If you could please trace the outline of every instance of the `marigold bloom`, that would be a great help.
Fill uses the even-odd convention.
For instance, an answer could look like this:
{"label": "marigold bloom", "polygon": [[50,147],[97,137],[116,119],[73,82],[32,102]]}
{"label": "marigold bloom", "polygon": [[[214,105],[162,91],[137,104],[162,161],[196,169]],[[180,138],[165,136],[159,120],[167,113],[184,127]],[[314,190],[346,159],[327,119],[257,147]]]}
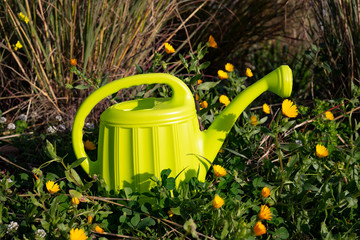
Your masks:
{"label": "marigold bloom", "polygon": [[325,113],[325,117],[329,120],[333,120],[334,118],[334,114],[333,116],[332,112],[328,111],[326,112]]}
{"label": "marigold bloom", "polygon": [[218,70],[218,75],[221,80],[223,80],[228,79],[228,75],[225,71],[221,70]]}
{"label": "marigold bloom", "polygon": [[97,225],[95,228],[95,231],[98,233],[104,233],[104,229],[103,229]]}
{"label": "marigold bloom", "polygon": [[23,21],[27,24],[28,24],[29,20],[21,11],[19,14],[18,12],[18,15],[19,19]]}
{"label": "marigold bloom", "polygon": [[93,217],[89,215],[88,218],[88,223],[91,224],[93,219]]}
{"label": "marigold bloom", "polygon": [[78,228],[74,229],[71,229],[70,232],[70,239],[73,240],[86,240],[88,238],[85,233],[83,229],[79,229]]}
{"label": "marigold bloom", "polygon": [[166,53],[170,54],[175,52],[175,50],[171,44],[167,43],[164,44],[166,45],[164,45]]}
{"label": "marigold bloom", "polygon": [[212,204],[214,208],[218,209],[219,208],[224,204],[224,200],[220,197],[221,196],[215,195],[213,202],[213,204]]}
{"label": "marigold bloom", "polygon": [[22,48],[23,47],[21,43],[20,44],[20,40],[19,42],[18,40],[16,44],[13,44],[13,47],[15,51],[16,51]]}
{"label": "marigold bloom", "polygon": [[76,66],[77,64],[77,59],[72,59],[71,58],[70,63],[72,66]]}
{"label": "marigold bloom", "polygon": [[254,127],[255,126],[258,124],[257,117],[254,115],[252,115],[251,118],[251,123]]}
{"label": "marigold bloom", "polygon": [[209,38],[208,42],[210,47],[214,48],[218,48],[218,47],[217,43],[212,35],[210,35]]}
{"label": "marigold bloom", "polygon": [[263,103],[263,112],[267,113],[265,114],[270,114],[270,109],[269,105],[265,103],[264,105]]}
{"label": "marigold bloom", "polygon": [[264,187],[261,192],[261,195],[265,198],[266,198],[270,196],[270,189],[268,187]]}
{"label": "marigold bloom", "polygon": [[247,68],[246,71],[246,76],[249,77],[253,77],[253,74],[251,69],[249,68]]}
{"label": "marigold bloom", "polygon": [[286,116],[290,118],[294,118],[298,115],[298,111],[297,107],[291,100],[285,99],[282,104],[282,113]]}
{"label": "marigold bloom", "polygon": [[71,201],[74,206],[75,204],[75,206],[79,204],[80,202],[78,198],[76,197],[72,197]]}
{"label": "marigold bloom", "polygon": [[200,79],[197,81],[198,86],[199,85],[204,82]]}
{"label": "marigold bloom", "polygon": [[261,209],[259,214],[259,218],[263,220],[271,220],[272,216],[271,216],[272,214],[270,210],[270,208],[265,205],[261,205]]}
{"label": "marigold bloom", "polygon": [[169,217],[173,217],[174,213],[170,210],[168,210],[167,213]]}
{"label": "marigold bloom", "polygon": [[92,142],[88,140],[86,140],[85,145],[84,144],[85,149],[90,150],[95,150],[96,148],[95,144]]}
{"label": "marigold bloom", "polygon": [[34,176],[37,181],[39,178],[35,173]]}
{"label": "marigold bloom", "polygon": [[225,66],[225,70],[229,72],[230,72],[234,71],[234,67],[231,63],[227,63]]}
{"label": "marigold bloom", "polygon": [[200,98],[198,94],[195,95],[195,100],[198,101],[199,99]]}
{"label": "marigold bloom", "polygon": [[46,184],[46,187],[48,191],[52,194],[58,192],[60,189],[58,184],[53,182],[54,181],[49,180]]}
{"label": "marigold bloom", "polygon": [[258,236],[262,235],[266,233],[266,227],[260,222],[262,221],[258,221],[254,227],[253,230],[256,236]]}
{"label": "marigold bloom", "polygon": [[200,103],[200,110],[204,108],[207,108],[208,106],[208,105],[207,101],[204,101]]}
{"label": "marigold bloom", "polygon": [[229,98],[225,95],[221,95],[219,99],[219,102],[225,105],[226,106],[227,106],[231,103],[230,102]]}
{"label": "marigold bloom", "polygon": [[317,144],[316,147],[316,153],[319,158],[323,158],[328,156],[328,151],[326,147],[320,144]]}
{"label": "marigold bloom", "polygon": [[213,167],[214,173],[216,177],[221,177],[226,175],[227,173],[226,171],[222,166],[218,165],[213,165]]}

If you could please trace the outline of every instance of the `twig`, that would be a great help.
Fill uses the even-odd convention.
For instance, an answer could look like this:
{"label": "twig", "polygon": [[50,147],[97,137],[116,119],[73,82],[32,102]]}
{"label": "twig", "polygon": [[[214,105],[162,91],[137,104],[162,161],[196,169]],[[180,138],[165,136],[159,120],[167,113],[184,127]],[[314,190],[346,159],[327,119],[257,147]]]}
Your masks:
{"label": "twig", "polygon": [[4,140],[5,139],[17,137],[25,135],[31,135],[34,133],[32,132],[28,132],[26,133],[22,133],[16,134],[5,136],[0,137],[0,140]]}
{"label": "twig", "polygon": [[12,162],[4,157],[0,155],[0,159],[6,162],[19,168],[24,171],[31,173],[31,171],[24,168]]}
{"label": "twig", "polygon": [[93,231],[90,232],[95,233],[98,235],[106,236],[121,237],[119,238],[133,239],[140,239],[142,238],[128,236],[124,235],[117,234],[104,232],[105,233],[100,233]]}

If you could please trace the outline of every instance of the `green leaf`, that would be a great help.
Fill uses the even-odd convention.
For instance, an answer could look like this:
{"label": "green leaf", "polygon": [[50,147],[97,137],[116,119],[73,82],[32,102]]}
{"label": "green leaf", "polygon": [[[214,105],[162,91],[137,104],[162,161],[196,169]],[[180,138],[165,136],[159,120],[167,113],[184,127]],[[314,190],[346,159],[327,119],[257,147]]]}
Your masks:
{"label": "green leaf", "polygon": [[164,184],[164,186],[167,190],[171,190],[175,189],[175,179],[172,177],[168,178],[167,178],[163,184]]}
{"label": "green leaf", "polygon": [[82,187],[83,185],[83,183],[80,177],[77,172],[73,169],[70,169],[71,174],[73,178],[74,178],[78,185],[79,183]]}
{"label": "green leaf", "polygon": [[228,229],[229,228],[229,224],[227,220],[224,220],[224,224],[223,229],[221,233],[221,239],[225,239],[229,232]]}
{"label": "green leaf", "polygon": [[91,86],[89,85],[78,85],[74,87],[75,89],[84,90],[89,88]]}
{"label": "green leaf", "polygon": [[143,68],[137,64],[135,63],[136,68],[137,72],[137,73],[142,74],[144,73]]}
{"label": "green leaf", "polygon": [[195,83],[200,79],[201,79],[202,75],[203,74],[197,74],[190,79],[190,84],[194,84]]}
{"label": "green leaf", "polygon": [[136,214],[131,218],[130,222],[134,227],[138,225],[140,221],[140,214],[136,213],[138,214]]}
{"label": "green leaf", "polygon": [[205,69],[209,67],[211,63],[212,62],[209,61],[205,62],[201,64],[200,64],[199,68],[200,70]]}
{"label": "green leaf", "polygon": [[192,237],[198,239],[199,239],[199,238],[196,231],[197,226],[196,225],[192,218],[190,218],[190,219],[186,221],[183,227],[184,229],[187,233],[191,233]]}
{"label": "green leaf", "polygon": [[153,226],[157,223],[150,217],[145,217],[147,218],[142,219],[140,223],[139,223],[137,227],[140,229],[147,227]]}
{"label": "green leaf", "polygon": [[46,150],[49,155],[52,159],[58,159],[58,156],[56,154],[56,147],[52,146],[54,145],[52,144],[47,140],[46,141]]}
{"label": "green leaf", "polygon": [[182,63],[187,70],[188,68],[188,64],[186,60],[185,59],[182,54],[179,54],[179,57]]}
{"label": "green leaf", "polygon": [[79,199],[82,198],[82,194],[79,192],[73,189],[71,189],[70,191],[69,189],[69,194],[73,197],[75,197]]}
{"label": "green leaf", "polygon": [[170,208],[170,209],[175,215],[179,215],[180,217],[181,214],[180,209],[181,211],[180,207],[175,207],[177,208]]}
{"label": "green leaf", "polygon": [[75,168],[79,166],[86,158],[87,157],[83,157],[78,159],[70,165],[70,168]]}
{"label": "green leaf", "polygon": [[284,132],[288,130],[295,122],[295,120],[294,120],[287,122],[280,130],[280,132]]}
{"label": "green leaf", "polygon": [[289,238],[289,234],[286,228],[284,227],[280,227],[280,228],[276,230],[274,234],[272,235],[273,239],[287,239]]}
{"label": "green leaf", "polygon": [[163,169],[161,172],[161,177],[162,181],[165,181],[167,179],[171,172],[171,169]]}
{"label": "green leaf", "polygon": [[69,89],[73,89],[74,87],[70,84],[66,83],[66,88]]}
{"label": "green leaf", "polygon": [[212,88],[219,84],[222,81],[219,81],[215,82],[205,82],[199,85],[197,89],[199,90],[203,90],[207,91]]}

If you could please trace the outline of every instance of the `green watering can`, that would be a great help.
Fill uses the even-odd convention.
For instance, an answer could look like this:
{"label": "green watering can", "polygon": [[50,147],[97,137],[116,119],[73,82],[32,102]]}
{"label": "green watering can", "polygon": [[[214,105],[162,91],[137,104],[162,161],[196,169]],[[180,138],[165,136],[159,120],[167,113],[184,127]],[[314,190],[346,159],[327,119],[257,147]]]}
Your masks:
{"label": "green watering can", "polygon": [[[262,93],[269,90],[282,97],[290,97],[292,89],[292,70],[284,64],[240,93],[220,114],[206,131],[200,131],[193,95],[184,82],[171,75],[163,73],[152,73],[132,76],[111,82],[95,91],[82,103],[75,117],[72,132],[73,147],[77,158],[86,158],[81,164],[86,173],[99,175],[103,178],[110,189],[117,191],[125,187],[131,187],[138,192],[147,192],[154,183],[150,178],[156,177],[160,179],[160,174],[163,169],[171,168],[172,172],[170,176],[174,177],[178,176],[176,180],[177,185],[194,177],[198,177],[200,181],[204,181],[206,174],[234,123],[245,108]],[[98,156],[96,161],[90,160],[85,151],[83,141],[83,128],[85,119],[95,105],[103,99],[120,90],[143,84],[166,84],[172,88],[172,98],[153,98],[139,99],[115,104],[103,112],[100,118],[100,125],[98,143]]]}

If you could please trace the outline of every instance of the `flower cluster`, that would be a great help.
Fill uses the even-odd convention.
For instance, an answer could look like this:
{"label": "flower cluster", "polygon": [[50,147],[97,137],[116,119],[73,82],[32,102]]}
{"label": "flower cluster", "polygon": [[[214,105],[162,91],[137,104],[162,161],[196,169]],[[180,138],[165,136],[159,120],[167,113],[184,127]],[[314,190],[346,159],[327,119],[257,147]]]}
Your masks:
{"label": "flower cluster", "polygon": [[29,21],[28,17],[27,17],[21,12],[19,13],[18,14],[19,19],[23,21],[24,21],[27,25]]}

